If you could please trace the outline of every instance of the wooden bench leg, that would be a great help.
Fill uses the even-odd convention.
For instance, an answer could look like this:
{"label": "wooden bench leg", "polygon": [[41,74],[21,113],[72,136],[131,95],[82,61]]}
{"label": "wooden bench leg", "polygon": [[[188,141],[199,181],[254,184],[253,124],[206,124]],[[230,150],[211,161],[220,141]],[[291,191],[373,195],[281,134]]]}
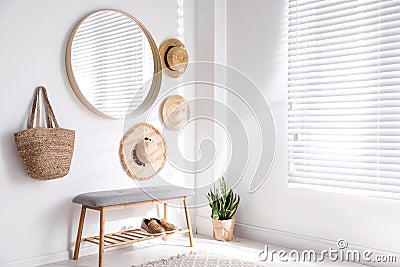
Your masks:
{"label": "wooden bench leg", "polygon": [[80,213],[80,218],[77,235],[76,241],[74,254],[73,259],[76,260],[78,259],[79,255],[80,246],[81,244],[82,234],[84,223],[86,211],[86,207],[82,205],[81,214]]}
{"label": "wooden bench leg", "polygon": [[101,208],[100,211],[100,230],[99,237],[100,241],[99,248],[99,267],[103,267],[104,265],[104,243],[105,225],[105,212],[104,208]]}
{"label": "wooden bench leg", "polygon": [[183,200],[184,204],[184,208],[186,217],[187,226],[189,233],[188,232],[189,236],[190,246],[192,247],[194,246],[193,241],[193,236],[192,229],[191,225],[189,212],[187,204],[187,197],[185,196]]}
{"label": "wooden bench leg", "polygon": [[[165,220],[168,220],[168,206],[167,202],[164,202],[163,207],[164,205],[164,211],[163,215]],[[164,236],[161,238],[165,241],[169,238],[166,236]]]}

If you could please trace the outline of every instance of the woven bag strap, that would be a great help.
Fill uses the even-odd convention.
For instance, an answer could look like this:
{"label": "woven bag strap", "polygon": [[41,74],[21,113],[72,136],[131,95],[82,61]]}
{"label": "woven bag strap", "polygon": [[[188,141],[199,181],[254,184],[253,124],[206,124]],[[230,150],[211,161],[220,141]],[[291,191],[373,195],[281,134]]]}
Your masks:
{"label": "woven bag strap", "polygon": [[[35,113],[37,110],[37,104],[38,92],[36,89],[34,100],[32,105],[31,114],[28,125],[28,128],[33,128],[33,125]],[[38,123],[39,121],[37,117],[36,121],[36,125],[38,128]],[[40,106],[39,108],[39,112],[40,114]],[[37,114],[38,116],[38,113],[36,113]]]}
{"label": "woven bag strap", "polygon": [[36,89],[36,92],[34,100],[32,106],[31,114],[29,123],[28,128],[33,128],[33,124],[35,119],[35,112],[36,114],[36,127],[40,127],[40,91],[42,91],[44,97],[44,101],[46,112],[46,117],[47,127],[49,128],[53,128],[53,122],[55,127],[56,128],[60,127],[55,117],[55,115],[48,98],[46,87],[40,86]]}
{"label": "woven bag strap", "polygon": [[42,86],[39,88],[42,90],[44,97],[45,105],[47,109],[46,111],[47,113],[47,121],[48,125],[50,125],[49,127],[53,128],[53,122],[55,127],[55,128],[59,128],[59,125],[57,121],[52,107],[49,100],[46,88]]}

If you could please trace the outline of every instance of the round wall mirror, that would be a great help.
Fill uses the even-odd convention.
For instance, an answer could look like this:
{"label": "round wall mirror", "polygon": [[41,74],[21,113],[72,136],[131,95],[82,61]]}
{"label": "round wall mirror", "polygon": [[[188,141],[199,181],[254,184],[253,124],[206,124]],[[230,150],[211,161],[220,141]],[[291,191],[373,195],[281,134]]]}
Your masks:
{"label": "round wall mirror", "polygon": [[100,10],[85,16],[74,28],[68,41],[66,53],[66,65],[69,81],[76,95],[85,106],[98,115],[109,118],[115,118],[136,117],[148,109],[154,102],[159,92],[161,84],[161,63],[157,45],[148,31],[139,21],[130,15],[116,10]]}

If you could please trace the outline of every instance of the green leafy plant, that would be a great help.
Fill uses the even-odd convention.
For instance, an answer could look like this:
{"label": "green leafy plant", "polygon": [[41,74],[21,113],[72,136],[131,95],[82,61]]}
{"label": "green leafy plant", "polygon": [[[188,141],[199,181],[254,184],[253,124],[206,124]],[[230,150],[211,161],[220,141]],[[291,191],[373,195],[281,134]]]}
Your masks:
{"label": "green leafy plant", "polygon": [[239,206],[240,202],[240,197],[236,194],[234,194],[232,188],[227,192],[227,186],[224,177],[221,178],[220,184],[218,189],[214,188],[214,190],[210,189],[210,192],[206,196],[212,211],[211,218],[219,220],[227,220],[232,218],[236,212]]}

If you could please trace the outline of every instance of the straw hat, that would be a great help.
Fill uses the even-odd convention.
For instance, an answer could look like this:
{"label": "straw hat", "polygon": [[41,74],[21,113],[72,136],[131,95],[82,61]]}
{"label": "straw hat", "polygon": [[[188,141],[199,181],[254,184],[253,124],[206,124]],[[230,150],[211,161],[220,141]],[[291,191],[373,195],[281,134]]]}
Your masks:
{"label": "straw hat", "polygon": [[189,58],[187,51],[184,45],[180,40],[176,39],[169,39],[163,43],[160,47],[160,53],[163,69],[165,73],[174,78],[181,76],[186,70]]}
{"label": "straw hat", "polygon": [[175,95],[168,97],[163,106],[162,110],[162,114],[163,120],[166,126],[171,130],[176,130],[174,131],[180,130],[183,125],[189,120],[190,116],[190,111],[188,103],[182,96],[178,95]]}
{"label": "straw hat", "polygon": [[166,147],[164,139],[158,130],[150,124],[144,123],[138,123],[133,128],[128,131],[121,141],[120,146],[120,154],[122,163],[124,168],[131,177],[138,180],[146,180],[151,178],[161,171],[165,164],[166,160]]}

